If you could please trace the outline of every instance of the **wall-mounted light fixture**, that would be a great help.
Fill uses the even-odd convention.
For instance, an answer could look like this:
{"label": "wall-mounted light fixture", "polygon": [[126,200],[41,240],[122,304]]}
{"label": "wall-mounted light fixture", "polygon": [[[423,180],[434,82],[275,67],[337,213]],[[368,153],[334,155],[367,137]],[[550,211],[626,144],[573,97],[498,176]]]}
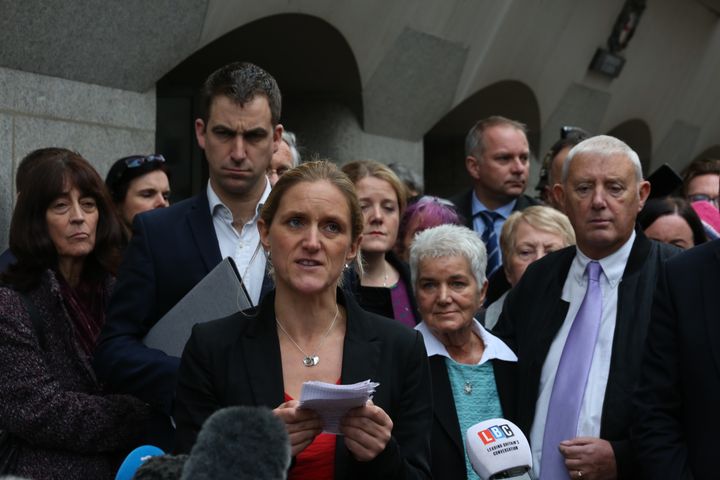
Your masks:
{"label": "wall-mounted light fixture", "polygon": [[601,47],[597,49],[589,67],[590,70],[603,74],[612,78],[616,78],[620,73],[625,63],[625,58],[618,53],[626,48],[638,25],[641,16],[646,7],[646,0],[626,0],[622,10],[619,15],[614,25],[612,32],[607,41],[607,49]]}

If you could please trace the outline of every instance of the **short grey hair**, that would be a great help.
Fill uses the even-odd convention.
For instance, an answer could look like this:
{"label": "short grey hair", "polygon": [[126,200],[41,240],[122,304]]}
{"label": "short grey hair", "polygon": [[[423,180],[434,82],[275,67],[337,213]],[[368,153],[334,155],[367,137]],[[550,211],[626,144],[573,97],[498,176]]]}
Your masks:
{"label": "short grey hair", "polygon": [[420,261],[427,258],[434,258],[459,256],[463,257],[468,261],[470,269],[478,284],[480,289],[486,280],[487,253],[485,245],[477,233],[464,226],[445,224],[424,230],[416,235],[410,247],[409,261],[411,272],[411,280],[414,288],[418,277]]}
{"label": "short grey hair", "polygon": [[301,157],[297,147],[296,135],[292,132],[284,130],[282,134],[282,139],[288,146],[291,153],[293,168],[299,165],[301,161]]}
{"label": "short grey hair", "polygon": [[639,184],[643,179],[642,168],[638,154],[629,146],[624,142],[615,137],[604,135],[598,135],[587,139],[581,142],[571,149],[563,164],[561,179],[562,183],[566,182],[569,170],[569,166],[573,159],[578,155],[590,154],[599,157],[606,158],[618,155],[623,155],[631,161],[635,170],[636,180]]}

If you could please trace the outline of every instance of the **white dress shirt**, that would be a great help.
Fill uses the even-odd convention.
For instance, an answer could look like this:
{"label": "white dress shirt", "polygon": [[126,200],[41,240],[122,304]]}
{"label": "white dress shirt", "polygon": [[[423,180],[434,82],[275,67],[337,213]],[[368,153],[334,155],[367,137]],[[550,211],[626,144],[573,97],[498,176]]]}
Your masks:
{"label": "white dress shirt", "polygon": [[[477,365],[481,365],[493,359],[516,362],[517,358],[513,351],[502,341],[487,331],[477,320],[473,318],[472,330],[482,339],[485,347],[483,354]],[[428,357],[435,355],[440,355],[451,359],[451,357],[446,348],[432,333],[424,321],[414,327],[422,334]]]}
{"label": "white dress shirt", "polygon": [[[600,327],[581,407],[576,436],[584,436],[599,437],[602,410],[609,373],[617,310],[618,288],[636,236],[633,230],[631,237],[620,249],[609,256],[599,260],[602,270],[600,281],[602,296],[602,313]],[[570,304],[566,317],[551,345],[542,368],[539,390],[534,419],[530,434],[530,440],[535,478],[540,478],[540,466],[545,423],[556,373],[568,334],[584,298],[587,289],[586,266],[591,260],[578,249],[570,269],[562,291],[562,299]]]}
{"label": "white dress shirt", "polygon": [[212,219],[222,258],[232,257],[235,262],[243,282],[253,304],[257,305],[260,295],[265,274],[266,258],[260,242],[259,232],[257,228],[257,221],[261,210],[271,190],[270,182],[265,178],[266,184],[265,189],[256,207],[254,217],[244,224],[240,232],[232,225],[233,216],[229,208],[223,204],[208,182],[207,193]]}

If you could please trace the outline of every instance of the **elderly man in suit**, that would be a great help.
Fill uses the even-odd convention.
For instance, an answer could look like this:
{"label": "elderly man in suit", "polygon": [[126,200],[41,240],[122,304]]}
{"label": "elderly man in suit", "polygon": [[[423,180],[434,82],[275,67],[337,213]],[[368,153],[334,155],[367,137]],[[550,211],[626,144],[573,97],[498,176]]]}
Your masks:
{"label": "elderly man in suit", "polygon": [[555,194],[562,203],[576,233],[577,245],[550,254],[531,265],[521,280],[508,295],[496,332],[514,349],[518,359],[511,388],[511,401],[504,407],[505,413],[529,435],[536,474],[547,480],[574,478],[589,479],[634,478],[637,466],[630,448],[629,430],[632,419],[631,396],[639,375],[640,357],[647,330],[656,278],[662,270],[664,260],[677,252],[673,247],[650,241],[635,229],[635,219],[649,194],[650,184],[643,179],[638,155],[624,143],[614,137],[598,136],[583,141],[571,150],[563,166],[560,184],[555,185]]}
{"label": "elderly man in suit", "polygon": [[253,303],[257,304],[263,292],[270,289],[271,283],[266,275],[266,260],[260,244],[257,223],[260,210],[271,189],[265,173],[280,142],[283,129],[279,122],[281,103],[280,91],[273,77],[257,66],[247,63],[231,63],[209,75],[202,89],[204,116],[195,121],[196,138],[207,159],[209,174],[207,188],[197,195],[170,207],[135,216],[133,237],[126,251],[95,357],[95,365],[98,375],[114,391],[134,394],[169,415],[172,409],[179,359],[143,345],[141,341],[153,325],[225,257],[233,257]]}
{"label": "elderly man in suit", "polygon": [[652,314],[636,403],[639,412],[633,434],[634,443],[645,478],[700,479],[713,479],[719,476],[717,461],[718,432],[720,428],[720,329],[720,297],[717,292],[720,281],[720,239],[689,250],[667,262],[665,274],[659,279]]}

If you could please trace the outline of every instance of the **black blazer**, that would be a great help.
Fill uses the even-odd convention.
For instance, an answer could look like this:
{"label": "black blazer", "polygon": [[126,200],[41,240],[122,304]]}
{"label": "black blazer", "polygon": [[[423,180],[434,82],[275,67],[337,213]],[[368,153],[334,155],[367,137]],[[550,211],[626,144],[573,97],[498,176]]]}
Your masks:
{"label": "black blazer", "polygon": [[639,414],[633,433],[633,439],[644,475],[647,479],[668,478],[681,480],[718,478],[717,448],[720,423],[720,239],[689,250],[667,262],[665,273],[659,280],[654,302],[643,364],[642,375],[636,401]]}
{"label": "black blazer", "polygon": [[[411,277],[411,273],[408,264],[401,259],[392,251],[388,251],[385,255],[385,259],[398,271],[400,279],[404,282],[407,292],[413,317],[416,325],[422,321],[418,308]],[[364,309],[370,312],[385,316],[382,312],[373,310],[373,306],[366,302],[361,293],[361,279],[354,267],[351,267],[343,271],[343,289],[348,293],[353,295],[358,304]],[[390,294],[387,299],[390,301]],[[390,315],[389,318],[394,318]]]}
{"label": "black blazer", "polygon": [[[609,375],[601,416],[600,437],[610,442],[613,448],[620,478],[637,478],[635,461],[630,448],[630,428],[633,421],[632,394],[638,380],[643,346],[646,336],[656,279],[662,273],[664,260],[680,252],[677,248],[649,240],[638,230],[619,286],[616,322]],[[512,387],[513,400],[508,403],[505,412],[509,419],[517,424],[528,436],[534,419],[542,368],[550,346],[565,319],[570,304],[561,299],[562,290],[576,251],[574,246],[551,253],[530,265],[520,281],[509,293],[499,320],[493,332],[510,346],[518,356]]]}
{"label": "black blazer", "polygon": [[[341,383],[348,384],[370,379],[379,382],[373,401],[385,410],[393,422],[392,438],[385,451],[371,462],[357,462],[343,444],[343,437],[338,435],[335,460],[335,478],[377,478],[400,479],[430,478],[430,434],[432,415],[430,379],[424,343],[421,335],[397,322],[363,311],[352,298],[338,290],[338,302],[346,307],[348,316],[342,364]],[[238,313],[223,319],[195,326],[181,359],[175,414],[177,426],[177,451],[182,453],[190,450],[205,419],[219,408],[235,405],[264,406],[275,408],[284,401],[280,347],[275,324],[274,302],[276,297],[271,293],[264,298],[256,317]]]}
{"label": "black blazer", "polygon": [[[433,421],[431,441],[432,467],[433,479],[466,479],[468,475],[465,459],[465,452],[463,438],[466,432],[461,432],[453,395],[445,362],[445,357],[438,355],[434,355],[429,358],[433,392]],[[505,387],[508,381],[507,368],[512,363],[499,360],[492,360],[493,368],[501,406],[507,401],[507,391]]]}
{"label": "black blazer", "polygon": [[[132,240],[127,247],[107,313],[107,317],[95,355],[94,365],[99,376],[112,391],[132,394],[171,414],[179,359],[143,345],[141,341],[154,324],[222,260],[206,193],[203,193],[163,209],[157,209],[135,216]],[[273,284],[266,275],[262,291],[269,290]]]}

